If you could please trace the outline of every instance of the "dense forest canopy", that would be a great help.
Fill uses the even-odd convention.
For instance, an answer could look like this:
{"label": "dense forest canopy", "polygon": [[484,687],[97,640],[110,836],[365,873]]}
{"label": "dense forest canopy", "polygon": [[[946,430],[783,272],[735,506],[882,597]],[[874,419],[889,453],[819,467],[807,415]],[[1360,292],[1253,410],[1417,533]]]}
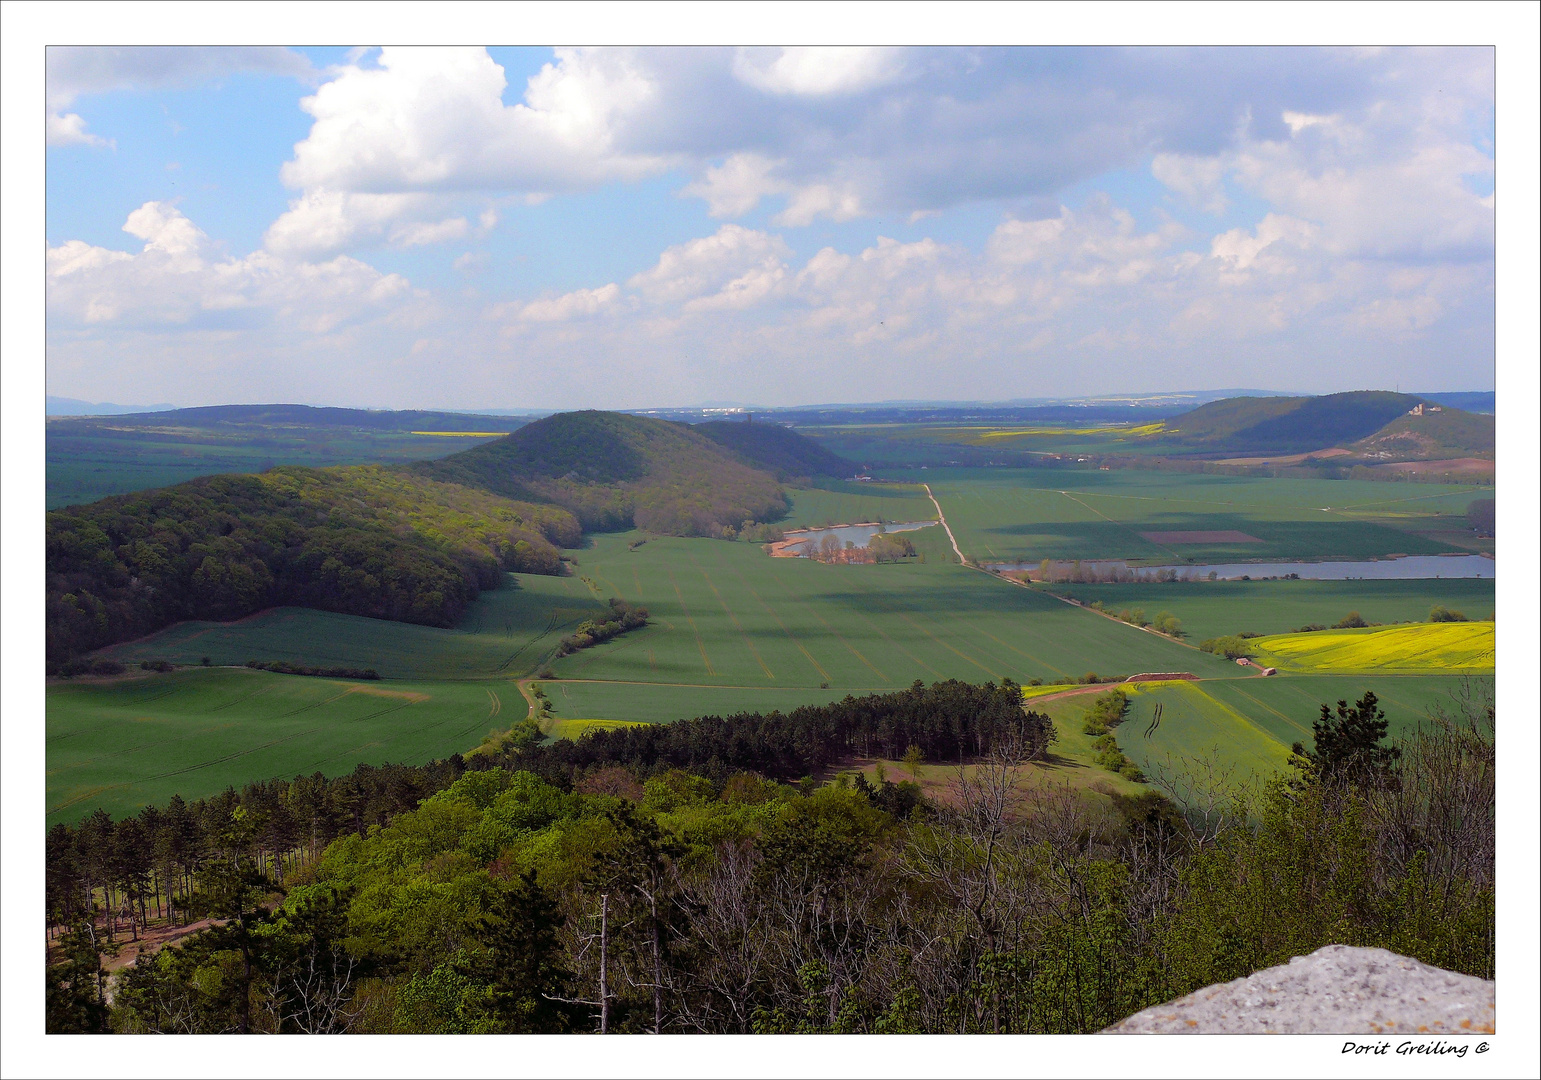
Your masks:
{"label": "dense forest canopy", "polygon": [[857,471],[857,466],[790,428],[774,422],[755,422],[751,421],[713,421],[693,425],[693,430],[726,448],[744,464],[770,472],[783,482],[815,477],[848,477]]}
{"label": "dense forest canopy", "polygon": [[559,546],[575,546],[581,534],[574,516],[557,507],[516,502],[484,492],[410,476],[374,465],[317,469],[283,466],[258,475],[221,475],[53,512],[47,515],[47,663],[51,672],[77,654],[142,635],[183,619],[233,620],[274,605],[289,604],[436,626],[451,626],[481,589],[499,586],[504,570],[550,574],[561,572]]}

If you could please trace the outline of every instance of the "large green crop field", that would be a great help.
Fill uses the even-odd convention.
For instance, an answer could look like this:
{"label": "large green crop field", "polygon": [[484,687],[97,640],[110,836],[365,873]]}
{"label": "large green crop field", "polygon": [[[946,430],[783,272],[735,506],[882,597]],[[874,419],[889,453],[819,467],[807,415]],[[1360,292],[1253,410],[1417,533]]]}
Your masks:
{"label": "large green crop field", "polygon": [[1473,618],[1486,618],[1495,611],[1495,583],[1493,579],[1446,579],[1319,581],[1308,580],[1188,582],[1054,585],[1053,592],[1089,603],[1099,601],[1112,610],[1141,608],[1149,618],[1164,610],[1178,617],[1190,642],[1242,632],[1278,635],[1309,624],[1331,625],[1352,611],[1358,611],[1366,621],[1377,623],[1417,622],[1428,618],[1432,606],[1439,605],[1462,612]]}
{"label": "large green crop field", "polygon": [[605,595],[621,595],[650,609],[654,625],[552,663],[556,678],[757,688],[820,687],[857,690],[905,687],[914,680],[1078,677],[1090,670],[1106,674],[1177,670],[1216,674],[1227,669],[1219,659],[944,560],[945,539],[935,527],[912,533],[927,562],[885,565],[827,565],[804,559],[770,559],[755,546],[701,540],[657,539],[628,552],[625,536],[600,537],[582,555],[581,571],[595,580]]}
{"label": "large green crop field", "polygon": [[359,763],[422,762],[472,748],[487,731],[524,716],[526,707],[515,685],[462,682],[363,682],[279,675],[245,669],[198,668],[169,674],[49,686],[47,712],[47,821],[74,821],[100,806],[118,816],[151,802],[161,805],[175,793],[192,800],[258,779],[321,772],[331,775],[349,772]]}
{"label": "large green crop field", "polygon": [[[1393,554],[1436,554],[1466,550],[1436,537],[1439,532],[1449,533],[1474,498],[1491,497],[1492,489],[1472,486],[1379,483],[1366,481],[1262,478],[1127,470],[1101,471],[1029,469],[934,469],[911,474],[929,482],[965,555],[980,562],[1053,559],[1130,559],[1161,563],[1338,557],[1363,558]],[[1251,535],[1261,542],[1159,544],[1139,535],[1143,532],[1233,531]]]}
{"label": "large green crop field", "polygon": [[788,490],[792,505],[788,517],[780,524],[784,529],[879,521],[892,523],[936,520],[936,509],[920,484],[894,484],[828,481],[818,488]]}

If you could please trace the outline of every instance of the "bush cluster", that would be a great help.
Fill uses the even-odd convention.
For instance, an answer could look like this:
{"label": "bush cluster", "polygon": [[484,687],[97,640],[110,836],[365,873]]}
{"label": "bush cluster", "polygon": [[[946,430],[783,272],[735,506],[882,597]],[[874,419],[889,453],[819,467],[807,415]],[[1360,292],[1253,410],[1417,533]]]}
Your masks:
{"label": "bush cluster", "polygon": [[1239,635],[1230,635],[1204,640],[1198,647],[1203,651],[1222,656],[1228,659],[1250,658],[1256,655],[1256,650],[1247,644],[1245,640]]}
{"label": "bush cluster", "polygon": [[600,644],[628,631],[646,625],[648,621],[648,612],[646,608],[632,606],[625,600],[618,598],[610,598],[611,617],[603,620],[587,620],[580,624],[572,635],[563,638],[557,647],[556,656],[561,657]]}

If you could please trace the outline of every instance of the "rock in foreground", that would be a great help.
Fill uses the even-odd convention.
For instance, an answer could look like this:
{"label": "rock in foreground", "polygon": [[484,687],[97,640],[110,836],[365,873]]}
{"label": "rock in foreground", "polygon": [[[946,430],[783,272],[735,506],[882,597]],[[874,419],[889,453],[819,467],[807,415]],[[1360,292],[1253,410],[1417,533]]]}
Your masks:
{"label": "rock in foreground", "polygon": [[1470,1034],[1494,1032],[1494,982],[1454,973],[1381,949],[1333,945],[1244,978],[1206,988],[1166,1004],[1141,1011],[1106,1029],[1107,1033],[1278,1034]]}

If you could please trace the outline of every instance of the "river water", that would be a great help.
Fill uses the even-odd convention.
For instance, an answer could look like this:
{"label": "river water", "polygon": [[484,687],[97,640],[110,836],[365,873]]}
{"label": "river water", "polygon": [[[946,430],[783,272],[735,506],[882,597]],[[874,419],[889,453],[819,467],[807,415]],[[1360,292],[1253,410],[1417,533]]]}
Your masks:
{"label": "river water", "polygon": [[[1254,580],[1293,574],[1304,580],[1495,578],[1495,559],[1482,555],[1459,555],[1412,556],[1360,561],[1237,563],[1131,567],[1121,560],[1082,561],[1081,566],[1088,575],[1116,570],[1121,574],[1132,573],[1142,579],[1154,579],[1163,571],[1171,571],[1180,579],[1204,580],[1213,572],[1217,580],[1236,580],[1245,576]],[[990,569],[1006,571],[1038,570],[1041,562],[988,563]],[[1051,564],[1055,573],[1069,573],[1075,564],[1058,559]]]}

